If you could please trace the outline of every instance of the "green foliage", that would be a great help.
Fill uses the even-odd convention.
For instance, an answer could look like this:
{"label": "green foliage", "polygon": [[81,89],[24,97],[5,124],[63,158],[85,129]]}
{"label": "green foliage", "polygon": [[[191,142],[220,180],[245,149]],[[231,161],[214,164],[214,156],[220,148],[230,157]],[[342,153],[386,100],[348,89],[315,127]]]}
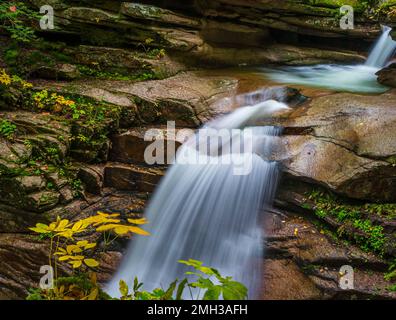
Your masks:
{"label": "green foliage", "polygon": [[[222,296],[224,300],[241,300],[247,298],[247,288],[242,284],[238,282],[233,281],[231,277],[223,277],[216,269],[209,267],[203,266],[203,263],[200,261],[189,259],[188,261],[180,260],[179,262],[188,266],[191,266],[201,273],[193,272],[188,272],[185,274],[193,275],[197,276],[197,281],[187,284],[193,288],[199,288],[204,290],[203,299],[206,300],[218,300]],[[211,279],[214,278],[218,284],[217,284]]]}
{"label": "green foliage", "polygon": [[396,292],[396,284],[390,286],[386,289],[391,292]]}
{"label": "green foliage", "polygon": [[167,289],[158,288],[150,292],[141,290],[143,284],[139,282],[137,278],[134,279],[133,288],[131,291],[125,281],[121,280],[119,284],[119,288],[121,295],[121,300],[181,300],[184,292],[187,287],[194,288],[199,290],[195,299],[212,300],[218,300],[222,298],[225,300],[241,300],[247,298],[247,288],[242,284],[234,280],[230,277],[225,277],[220,274],[219,271],[213,268],[204,266],[202,262],[197,260],[189,259],[188,261],[180,260],[179,262],[191,267],[196,270],[190,272],[186,272],[186,275],[194,276],[195,280],[191,282],[185,278],[181,281],[176,280],[170,284]]}
{"label": "green foliage", "polygon": [[[108,234],[108,238],[125,237],[132,233],[142,235],[149,235],[149,233],[141,228],[140,225],[146,224],[147,220],[143,218],[137,219],[127,219],[128,223],[121,221],[120,214],[110,214],[102,212],[97,212],[97,214],[74,222],[59,217],[53,222],[49,224],[37,223],[36,226],[28,229],[38,234],[39,239],[49,241],[48,252],[48,261],[50,266],[54,266],[55,281],[53,288],[46,290],[37,289],[31,291],[27,298],[29,300],[97,300],[110,298],[100,290],[96,280],[96,273],[91,271],[100,266],[100,262],[95,259],[95,252],[93,249],[97,246],[97,242],[90,242],[87,240],[82,240],[81,236],[87,232],[94,232]],[[74,272],[73,276],[65,278],[58,277],[58,266],[62,264],[72,268]]]}
{"label": "green foliage", "polygon": [[[390,265],[388,271],[389,272],[384,275],[385,280],[390,281],[396,279],[396,258]],[[395,285],[396,287],[396,284]]]}
{"label": "green foliage", "polygon": [[147,53],[150,57],[159,59],[163,58],[166,54],[166,53],[165,49],[154,48],[154,49],[149,50]]}
{"label": "green foliage", "polygon": [[[386,239],[383,227],[379,225],[373,225],[369,217],[374,214],[386,217],[393,216],[396,211],[396,206],[393,204],[366,204],[362,205],[348,204],[344,203],[331,194],[316,190],[314,190],[308,194],[308,199],[314,202],[314,212],[319,218],[323,219],[328,216],[335,219],[342,225],[337,231],[338,236],[346,235],[352,238],[364,251],[372,251],[382,255],[384,251],[384,247],[386,243]],[[351,227],[354,231],[348,231]]]}
{"label": "green foliage", "polygon": [[353,226],[357,229],[363,231],[364,236],[360,236],[359,234],[355,234],[355,240],[360,243],[362,248],[366,251],[373,251],[382,254],[386,239],[383,230],[383,226],[373,226],[371,220],[363,220],[355,219],[353,222]]}
{"label": "green foliage", "polygon": [[6,138],[7,139],[11,139],[14,135],[16,131],[17,128],[16,125],[7,120],[2,120],[0,123],[0,135]]}
{"label": "green foliage", "polygon": [[159,78],[154,72],[150,71],[143,71],[136,74],[122,74],[115,72],[111,72],[100,70],[99,66],[95,68],[84,65],[78,65],[78,69],[80,72],[82,74],[89,77],[93,77],[99,79],[113,80],[132,81],[138,81],[153,80]]}
{"label": "green foliage", "polygon": [[36,38],[33,27],[33,21],[39,19],[39,14],[28,7],[24,2],[20,1],[5,1],[0,3],[0,29],[4,29],[10,34],[12,39],[14,39],[19,42],[30,42]]}
{"label": "green foliage", "polygon": [[76,197],[80,196],[81,195],[83,190],[82,181],[79,179],[74,179],[72,180],[71,180],[70,184],[73,191],[73,195]]}
{"label": "green foliage", "polygon": [[[165,290],[161,288],[157,288],[150,292],[141,290],[143,283],[140,283],[136,277],[134,278],[133,288],[131,292],[128,286],[125,281],[121,280],[119,283],[119,290],[121,294],[120,300],[174,300],[173,296],[177,286],[178,282],[177,280],[170,284],[170,286]],[[178,293],[183,286],[183,282],[181,282],[178,287],[177,291]]]}

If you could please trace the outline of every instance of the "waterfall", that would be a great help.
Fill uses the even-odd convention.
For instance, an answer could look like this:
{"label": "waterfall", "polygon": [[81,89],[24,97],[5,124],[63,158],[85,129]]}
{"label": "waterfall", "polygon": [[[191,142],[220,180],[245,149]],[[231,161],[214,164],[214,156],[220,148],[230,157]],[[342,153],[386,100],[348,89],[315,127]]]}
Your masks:
{"label": "waterfall", "polygon": [[262,258],[262,226],[260,222],[262,214],[271,203],[277,183],[278,169],[276,163],[267,160],[271,152],[271,147],[280,130],[275,127],[248,127],[255,121],[269,116],[274,112],[287,109],[285,104],[273,100],[257,101],[257,97],[268,97],[256,93],[254,98],[250,95],[245,95],[246,101],[256,101],[255,105],[242,107],[229,114],[209,122],[179,149],[174,163],[169,169],[154,194],[146,210],[146,216],[149,221],[146,229],[152,234],[148,237],[136,236],[131,241],[121,265],[116,274],[107,286],[107,292],[113,296],[119,296],[118,285],[120,278],[131,284],[135,276],[144,284],[144,290],[151,290],[158,287],[166,287],[177,278],[183,278],[186,267],[177,262],[181,259],[187,260],[191,258],[203,261],[205,265],[217,268],[223,275],[231,276],[236,280],[242,282],[249,288],[249,297],[253,297],[260,282],[260,269],[255,262]]}
{"label": "waterfall", "polygon": [[390,33],[392,29],[383,25],[383,32],[377,41],[364,65],[348,65],[324,64],[309,66],[289,67],[273,69],[266,68],[262,68],[265,77],[277,82],[291,84],[298,84],[313,87],[317,87],[340,91],[368,93],[381,93],[387,91],[388,88],[378,83],[376,74],[378,70],[385,66],[392,57],[396,49],[396,42],[392,40]]}
{"label": "waterfall", "polygon": [[390,33],[393,29],[387,26],[383,26],[383,33],[377,41],[375,45],[366,62],[366,65],[372,67],[381,68],[385,66],[388,61],[394,53],[396,49],[396,42],[391,38]]}

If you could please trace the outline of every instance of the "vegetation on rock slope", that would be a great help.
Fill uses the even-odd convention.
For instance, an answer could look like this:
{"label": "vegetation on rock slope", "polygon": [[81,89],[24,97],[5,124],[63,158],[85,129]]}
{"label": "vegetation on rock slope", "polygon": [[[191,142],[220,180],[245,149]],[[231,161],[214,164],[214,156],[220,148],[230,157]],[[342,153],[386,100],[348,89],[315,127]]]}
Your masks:
{"label": "vegetation on rock slope", "polygon": [[[59,203],[57,192],[64,188],[64,177],[72,189],[74,198],[82,195],[83,185],[77,177],[73,164],[75,160],[89,162],[100,162],[105,160],[109,134],[118,130],[120,122],[126,110],[105,102],[97,101],[73,93],[65,94],[55,91],[34,88],[24,77],[50,77],[55,74],[54,80],[69,80],[79,78],[104,79],[127,81],[140,81],[163,78],[162,74],[155,69],[155,61],[162,63],[166,54],[164,47],[178,50],[187,47],[185,42],[168,41],[157,34],[144,32],[134,41],[135,47],[132,55],[119,51],[117,56],[134,62],[128,65],[115,63],[111,57],[114,51],[108,50],[97,51],[83,46],[73,47],[65,43],[56,43],[38,39],[34,34],[35,24],[31,22],[37,19],[36,10],[31,10],[22,2],[7,1],[0,3],[0,28],[3,32],[0,36],[5,45],[0,48],[0,66],[6,68],[0,70],[0,110],[12,109],[17,112],[25,110],[49,120],[50,125],[26,128],[26,124],[11,116],[0,120],[0,135],[7,146],[12,146],[10,158],[4,159],[2,154],[0,161],[1,187],[15,184],[19,199],[11,205],[33,208],[43,212]],[[387,219],[394,219],[395,210],[394,205],[378,204],[356,205],[345,204],[335,197],[314,191],[306,196],[314,203],[314,212],[320,219],[333,218],[338,225],[337,234],[359,244],[364,250],[373,251],[382,256],[388,254],[392,243],[381,224],[376,223],[375,216]],[[84,273],[58,279],[56,289],[50,292],[33,291],[29,299],[109,299],[100,291],[95,275]],[[123,300],[181,298],[180,291],[187,284],[183,281],[179,282],[178,291],[175,283],[167,290],[160,289],[153,292],[144,292],[136,280],[132,291],[123,283],[119,284]],[[358,12],[366,11],[372,19],[388,19],[393,22],[395,15],[394,0],[379,6],[373,1],[351,1],[345,3],[358,5]],[[92,244],[79,240],[73,248],[69,247],[70,255],[60,250],[56,256],[61,256],[74,267],[95,268],[96,260],[81,258],[77,251],[93,249]],[[206,289],[207,298],[231,297],[228,291],[234,292],[229,288],[221,288],[199,276],[198,281],[189,285]],[[20,189],[31,189],[24,179],[28,177],[39,178],[45,176],[39,199],[32,199],[29,194],[19,193]],[[317,7],[330,8],[331,18],[335,13],[340,1],[306,0],[306,4]],[[214,269],[206,268],[196,261],[190,261],[189,264],[208,275],[214,276],[225,285],[230,285],[230,280],[219,275]],[[93,38],[96,44],[108,44],[111,36],[96,32]],[[51,226],[40,225],[36,229],[44,238],[48,237]],[[391,264],[387,279],[392,280],[395,276],[395,265]],[[54,124],[63,130],[48,135],[49,129]],[[80,222],[67,223],[64,230],[73,229]],[[74,64],[74,68],[61,71],[61,65]],[[231,284],[239,287],[238,297],[245,297],[241,285]],[[39,136],[30,134],[38,128],[43,129]],[[59,174],[58,178],[54,179],[52,173]],[[57,141],[52,140],[53,136],[57,136]]]}

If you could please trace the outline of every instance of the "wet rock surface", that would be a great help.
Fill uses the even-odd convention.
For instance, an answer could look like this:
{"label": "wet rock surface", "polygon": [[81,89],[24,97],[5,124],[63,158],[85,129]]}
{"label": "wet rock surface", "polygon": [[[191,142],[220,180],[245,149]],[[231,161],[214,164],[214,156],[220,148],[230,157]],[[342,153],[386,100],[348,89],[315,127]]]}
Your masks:
{"label": "wet rock surface", "polygon": [[327,95],[313,99],[300,107],[294,109],[287,119],[281,122],[285,129],[282,139],[284,150],[280,152],[286,171],[293,176],[305,181],[310,181],[352,198],[373,200],[394,201],[396,177],[396,173],[393,161],[396,153],[395,136],[396,114],[394,107],[396,102],[394,91],[380,95],[372,96],[343,93]]}
{"label": "wet rock surface", "polygon": [[[40,266],[47,264],[47,245],[30,234],[27,228],[38,222],[46,223],[60,216],[74,221],[94,214],[98,211],[119,212],[124,218],[141,216],[147,200],[164,174],[166,166],[146,165],[143,152],[152,141],[145,141],[144,136],[148,129],[156,129],[155,139],[180,146],[185,138],[174,135],[186,128],[195,129],[212,118],[241,105],[234,99],[241,91],[239,78],[231,71],[228,75],[193,71],[198,66],[208,67],[274,64],[297,65],[336,62],[348,64],[365,60],[360,52],[344,50],[344,45],[364,37],[359,43],[364,48],[380,33],[378,22],[366,19],[360,7],[355,11],[358,17],[354,31],[341,30],[338,23],[339,1],[263,1],[254,0],[171,1],[142,4],[118,1],[52,1],[56,14],[56,29],[46,36],[64,39],[69,43],[20,52],[16,65],[30,63],[29,57],[54,50],[58,58],[43,68],[40,59],[27,67],[27,75],[34,78],[34,90],[45,89],[78,98],[85,98],[119,108],[120,112],[106,123],[88,129],[106,136],[92,148],[75,142],[76,133],[88,130],[85,126],[71,128],[70,122],[46,112],[21,111],[22,93],[12,87],[0,100],[0,117],[15,124],[18,130],[12,139],[0,138],[0,299],[25,298],[28,288],[38,286]],[[351,199],[374,201],[396,201],[395,90],[376,96],[328,92],[310,94],[309,88],[302,88],[302,93],[285,86],[286,102],[293,106],[292,113],[273,122],[286,128],[275,157],[284,164],[286,181],[308,182],[310,186],[319,186]],[[263,286],[260,298],[266,299],[337,299],[395,298],[383,277],[387,267],[386,261],[331,236],[327,229],[341,227],[333,218],[315,219],[314,205],[307,209],[303,194],[292,188],[278,194],[275,210],[266,214],[265,258],[263,269]],[[102,262],[98,280],[104,282],[116,269],[127,243],[117,241],[108,253],[96,257]],[[339,288],[339,268],[347,263],[355,269],[355,289],[344,291]],[[43,162],[28,163],[27,159],[45,157],[57,149],[55,167],[66,166],[73,179],[61,175]],[[378,73],[380,83],[394,87],[394,64]],[[374,222],[383,227],[387,235],[393,235],[396,229],[394,221],[371,217]],[[0,67],[4,66],[3,56],[11,43],[4,41],[5,45],[0,48]],[[170,130],[164,126],[168,120],[175,121],[176,128]],[[36,7],[47,3],[40,0],[30,0]],[[396,256],[394,248],[387,248],[387,256]],[[255,91],[255,85],[245,85]],[[275,84],[261,83],[263,87]]]}
{"label": "wet rock surface", "polygon": [[375,74],[378,76],[378,82],[386,86],[393,87],[393,88],[396,87],[396,63],[393,63],[388,66],[382,69]]}
{"label": "wet rock surface", "polygon": [[[18,221],[19,232],[10,233],[11,229],[3,231],[0,235],[0,299],[24,299],[28,293],[28,289],[38,287],[40,279],[44,275],[40,273],[40,268],[45,265],[49,264],[48,258],[49,246],[48,242],[39,240],[36,235],[29,234],[26,226],[30,221],[21,216],[24,221]],[[112,212],[118,212],[125,218],[135,218],[141,215],[148,195],[142,193],[120,193],[107,191],[107,194],[102,197],[92,197],[86,201],[77,201],[62,208],[57,208],[47,214],[53,218],[62,213],[63,218],[74,219],[80,219],[94,214],[98,211]],[[103,254],[100,249],[94,258],[100,260],[100,266],[98,272],[98,280],[101,284],[110,279],[117,267],[122,255],[120,251],[124,248],[119,244],[113,246]],[[70,274],[71,270],[64,268],[58,267],[59,274],[64,275]],[[101,247],[102,239],[93,238],[93,236],[87,236],[90,241],[96,240]],[[2,218],[7,218],[3,216],[3,210],[12,213],[11,209],[1,207],[0,211]]]}
{"label": "wet rock surface", "polygon": [[238,84],[236,79],[218,76],[206,77],[204,78],[196,75],[192,72],[186,72],[166,79],[141,82],[127,81],[99,81],[95,80],[66,83],[43,81],[36,81],[37,88],[43,88],[64,93],[77,93],[81,95],[122,107],[125,111],[126,116],[132,120],[122,119],[125,123],[144,124],[164,124],[168,121],[175,121],[176,126],[190,127],[194,128],[199,126],[208,119],[216,115],[216,111],[211,108],[212,104],[219,99],[233,92]]}
{"label": "wet rock surface", "polygon": [[[307,299],[395,299],[395,293],[388,291],[389,282],[384,280],[383,274],[387,267],[386,262],[372,255],[364,252],[350,244],[347,245],[341,241],[330,237],[328,233],[308,218],[285,211],[277,211],[268,213],[265,224],[266,235],[265,244],[266,258],[263,263],[263,286],[261,298],[266,299],[290,299],[294,300]],[[345,265],[350,265],[354,270],[354,289],[343,290],[340,286],[340,268]]]}
{"label": "wet rock surface", "polygon": [[[348,39],[363,38],[374,39],[380,31],[380,25],[363,16],[363,7],[355,1],[349,1],[355,8],[356,13],[359,17],[353,30],[340,29],[338,15],[341,4],[336,1],[328,3],[315,3],[304,1],[223,1],[192,1],[187,4],[181,1],[162,3],[160,7],[155,1],[144,4],[106,1],[94,4],[86,2],[57,1],[55,6],[57,21],[55,32],[61,35],[74,36],[92,44],[116,47],[133,45],[137,46],[160,47],[177,52],[184,62],[200,61],[206,63],[221,63],[225,65],[237,65],[241,63],[288,63],[295,64],[345,60],[349,57],[333,51],[328,55],[322,50],[309,48],[303,49],[275,46],[272,50],[268,50],[276,42],[272,33],[275,31],[289,34],[288,41],[302,37],[311,37],[339,39]],[[356,53],[351,53],[350,59],[360,59]],[[39,1],[30,1],[38,6],[43,3]],[[339,51],[344,48],[340,41],[338,47]],[[145,45],[146,39],[151,39],[149,44]]]}

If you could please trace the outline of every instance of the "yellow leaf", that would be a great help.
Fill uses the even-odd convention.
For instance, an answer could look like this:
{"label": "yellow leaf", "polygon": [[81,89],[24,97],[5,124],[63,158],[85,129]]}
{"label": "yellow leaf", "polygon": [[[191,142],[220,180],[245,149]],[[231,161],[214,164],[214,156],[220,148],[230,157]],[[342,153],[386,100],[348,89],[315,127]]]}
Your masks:
{"label": "yellow leaf", "polygon": [[70,255],[74,253],[78,253],[82,252],[81,248],[79,246],[75,245],[68,245],[66,248],[67,251],[69,255]]}
{"label": "yellow leaf", "polygon": [[90,276],[91,283],[96,284],[97,282],[97,274],[94,272],[92,272]]}
{"label": "yellow leaf", "polygon": [[92,268],[99,266],[99,262],[94,259],[84,259],[84,263],[89,267],[93,267]]}
{"label": "yellow leaf", "polygon": [[72,231],[77,231],[82,227],[83,223],[83,221],[79,221],[75,223],[72,228]]}
{"label": "yellow leaf", "polygon": [[138,225],[147,224],[148,222],[146,218],[142,218],[138,219],[128,219],[128,222],[134,224]]}
{"label": "yellow leaf", "polygon": [[122,296],[124,296],[124,297],[128,295],[129,291],[129,290],[128,286],[124,280],[120,280],[119,283],[119,290]]}
{"label": "yellow leaf", "polygon": [[87,245],[88,243],[88,241],[86,240],[82,240],[84,241],[79,241],[75,244],[78,246],[83,247]]}
{"label": "yellow leaf", "polygon": [[68,255],[64,255],[66,256],[59,257],[59,261],[66,261],[70,259],[72,257]]}
{"label": "yellow leaf", "polygon": [[73,234],[73,231],[71,229],[67,229],[69,230],[66,230],[62,232],[59,232],[55,235],[58,236],[66,238],[72,238]]}
{"label": "yellow leaf", "polygon": [[101,216],[110,217],[117,217],[121,215],[116,213],[114,214],[109,214],[99,211],[96,213]]}
{"label": "yellow leaf", "polygon": [[70,259],[75,260],[83,260],[84,258],[84,256],[79,255],[77,256],[70,256]]}
{"label": "yellow leaf", "polygon": [[80,260],[76,261],[70,262],[71,263],[73,268],[75,268],[75,269],[80,267],[82,265],[82,261]]}
{"label": "yellow leaf", "polygon": [[34,228],[30,228],[28,229],[37,233],[48,233],[48,230],[39,228],[32,227]]}
{"label": "yellow leaf", "polygon": [[64,231],[67,226],[68,226],[69,220],[65,219],[63,220],[61,220],[58,225],[54,231]]}
{"label": "yellow leaf", "polygon": [[98,296],[99,290],[98,292],[98,288],[94,288],[90,293],[87,298],[87,300],[96,300]]}
{"label": "yellow leaf", "polygon": [[58,248],[58,251],[53,254],[56,255],[66,255],[67,253],[67,251],[66,250],[62,248]]}
{"label": "yellow leaf", "polygon": [[54,222],[50,224],[47,229],[50,231],[54,231],[57,225],[58,224]]}
{"label": "yellow leaf", "polygon": [[124,235],[128,233],[130,231],[128,226],[125,226],[121,225],[114,228],[115,233],[117,233],[119,235]]}
{"label": "yellow leaf", "polygon": [[129,227],[129,231],[134,233],[137,234],[146,236],[150,235],[150,233],[138,227],[137,227],[131,226],[133,227]]}
{"label": "yellow leaf", "polygon": [[100,232],[103,231],[107,231],[115,228],[119,226],[120,225],[114,224],[106,224],[108,225],[103,225],[97,228],[96,231]]}
{"label": "yellow leaf", "polygon": [[96,247],[96,243],[90,243],[86,245],[85,244],[84,249],[88,250],[86,249],[90,249]]}

